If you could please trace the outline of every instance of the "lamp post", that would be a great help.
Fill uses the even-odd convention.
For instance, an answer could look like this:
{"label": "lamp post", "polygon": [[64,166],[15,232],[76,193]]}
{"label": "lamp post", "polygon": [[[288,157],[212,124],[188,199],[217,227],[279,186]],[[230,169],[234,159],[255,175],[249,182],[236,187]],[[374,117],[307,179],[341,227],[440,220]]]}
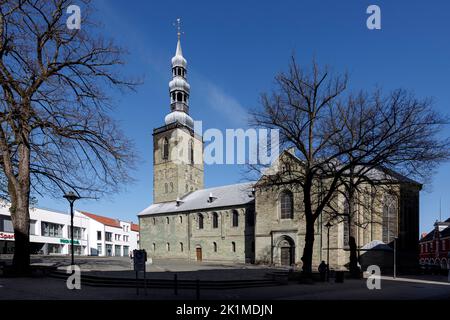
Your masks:
{"label": "lamp post", "polygon": [[332,225],[329,220],[325,225],[325,226],[327,229],[327,283],[329,280],[329,273],[330,269],[329,260],[330,240],[330,228],[334,225]]}
{"label": "lamp post", "polygon": [[71,222],[71,265],[74,265],[74,230],[73,221],[74,215],[73,206],[75,201],[81,198],[73,192],[71,191],[70,191],[62,197],[66,198],[69,202],[70,206]]}

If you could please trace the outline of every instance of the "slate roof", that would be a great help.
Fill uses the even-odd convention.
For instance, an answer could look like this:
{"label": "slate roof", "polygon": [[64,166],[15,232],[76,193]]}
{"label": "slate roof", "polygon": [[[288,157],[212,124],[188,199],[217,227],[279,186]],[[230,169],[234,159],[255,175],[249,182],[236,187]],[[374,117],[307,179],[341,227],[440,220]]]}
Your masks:
{"label": "slate roof", "polygon": [[[252,193],[252,188],[255,182],[248,182],[246,183],[242,183],[197,190],[184,196],[177,205],[177,201],[172,201],[160,203],[155,203],[151,205],[138,214],[138,216],[143,216],[160,214],[165,213],[173,213],[198,210],[201,211],[210,210],[216,208],[234,206],[245,205],[254,202],[254,197]],[[208,200],[211,193],[213,197],[213,201]]]}

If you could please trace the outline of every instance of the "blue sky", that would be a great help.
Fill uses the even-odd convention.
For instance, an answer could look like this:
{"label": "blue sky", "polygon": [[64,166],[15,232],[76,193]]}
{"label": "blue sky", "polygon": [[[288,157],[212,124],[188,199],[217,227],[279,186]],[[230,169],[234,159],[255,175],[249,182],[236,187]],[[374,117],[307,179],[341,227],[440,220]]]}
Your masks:
{"label": "blue sky", "polygon": [[[234,128],[245,127],[245,111],[258,105],[259,94],[272,88],[274,74],[286,69],[291,53],[295,53],[300,64],[307,65],[315,56],[319,63],[331,65],[336,71],[349,71],[352,89],[369,89],[380,86],[388,90],[400,87],[412,90],[417,96],[434,98],[436,109],[449,115],[450,97],[450,46],[448,16],[450,1],[433,1],[433,5],[424,1],[308,1],[290,0],[276,1],[160,1],[132,0],[128,1],[94,0],[99,21],[103,24],[103,33],[128,50],[126,73],[143,77],[144,82],[135,93],[123,95],[117,92],[110,93],[116,102],[116,108],[113,115],[121,124],[126,134],[135,142],[140,159],[137,170],[131,174],[137,179],[134,184],[123,186],[123,191],[99,200],[80,200],[76,208],[121,219],[137,221],[136,214],[152,202],[152,128],[161,126],[169,108],[168,83],[171,77],[170,60],[175,53],[176,33],[173,23],[177,17],[182,17],[184,34],[182,40],[183,52],[188,61],[188,80],[191,85],[190,114],[197,120],[203,120],[203,128]],[[438,168],[431,184],[426,186],[420,197],[421,232],[429,230],[439,215],[439,198],[442,204],[442,217],[450,217],[450,163]],[[238,182],[242,180],[242,167],[235,165],[211,165],[205,167],[205,187]],[[382,14],[382,29],[371,31],[366,28],[366,8],[371,4],[379,4]],[[39,199],[38,206],[64,210],[68,207],[64,199]],[[450,135],[450,128],[446,128],[444,134]]]}

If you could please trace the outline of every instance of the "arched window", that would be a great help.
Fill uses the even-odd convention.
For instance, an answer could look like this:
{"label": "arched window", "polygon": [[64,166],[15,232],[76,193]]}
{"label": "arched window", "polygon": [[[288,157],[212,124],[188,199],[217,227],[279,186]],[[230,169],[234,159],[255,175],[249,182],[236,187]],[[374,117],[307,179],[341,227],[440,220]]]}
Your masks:
{"label": "arched window", "polygon": [[213,248],[214,252],[217,252],[217,243],[215,242],[213,242]]}
{"label": "arched window", "polygon": [[183,223],[183,217],[181,216],[179,216],[179,222],[182,223]]}
{"label": "arched window", "polygon": [[153,251],[156,251],[156,245],[154,242],[152,245],[153,249]]}
{"label": "arched window", "polygon": [[168,243],[166,245],[168,253],[170,250],[170,243]]}
{"label": "arched window", "polygon": [[236,252],[236,243],[234,242],[232,242],[232,252]]}
{"label": "arched window", "polygon": [[183,252],[184,251],[184,247],[182,242],[180,242],[180,251]]}
{"label": "arched window", "polygon": [[217,212],[213,212],[213,228],[218,228],[218,214]]}
{"label": "arched window", "polygon": [[194,144],[192,140],[190,140],[189,145],[189,160],[191,164],[194,164]]}
{"label": "arched window", "polygon": [[177,102],[182,102],[183,98],[182,99],[182,94],[183,93],[179,92],[177,94]]}
{"label": "arched window", "polygon": [[166,217],[166,223],[169,224],[170,222],[170,221],[169,217]]}
{"label": "arched window", "polygon": [[238,227],[239,223],[239,213],[235,210],[233,210],[232,213],[232,226],[234,227]]}
{"label": "arched window", "polygon": [[153,219],[153,225],[157,224],[156,223],[156,219],[154,217]]}
{"label": "arched window", "polygon": [[202,214],[198,214],[198,229],[203,229],[204,225],[204,218]]}
{"label": "arched window", "polygon": [[281,219],[292,219],[293,217],[293,197],[291,192],[289,191],[283,191],[280,196],[280,215]]}
{"label": "arched window", "polygon": [[165,137],[163,141],[163,145],[162,156],[163,160],[168,160],[169,156],[169,141],[167,137],[166,138]]}

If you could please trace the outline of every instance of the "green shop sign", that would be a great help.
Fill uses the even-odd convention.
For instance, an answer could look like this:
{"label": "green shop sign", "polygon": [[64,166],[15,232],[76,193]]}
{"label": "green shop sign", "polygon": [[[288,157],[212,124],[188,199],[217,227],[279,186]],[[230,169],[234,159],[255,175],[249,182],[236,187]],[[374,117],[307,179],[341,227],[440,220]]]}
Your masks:
{"label": "green shop sign", "polygon": [[[60,239],[60,243],[66,244],[70,244],[71,242],[71,240],[67,239]],[[74,240],[73,242],[75,245],[79,245],[80,244],[78,240]]]}

